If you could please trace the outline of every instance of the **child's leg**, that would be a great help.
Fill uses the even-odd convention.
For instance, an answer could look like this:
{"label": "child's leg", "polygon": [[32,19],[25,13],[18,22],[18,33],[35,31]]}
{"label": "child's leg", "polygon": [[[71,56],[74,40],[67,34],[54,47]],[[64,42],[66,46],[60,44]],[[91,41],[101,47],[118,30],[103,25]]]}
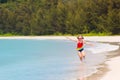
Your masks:
{"label": "child's leg", "polygon": [[82,53],[80,52],[78,52],[78,55],[81,61],[82,61],[83,57]]}
{"label": "child's leg", "polygon": [[80,52],[82,53],[84,60],[86,55],[84,51]]}

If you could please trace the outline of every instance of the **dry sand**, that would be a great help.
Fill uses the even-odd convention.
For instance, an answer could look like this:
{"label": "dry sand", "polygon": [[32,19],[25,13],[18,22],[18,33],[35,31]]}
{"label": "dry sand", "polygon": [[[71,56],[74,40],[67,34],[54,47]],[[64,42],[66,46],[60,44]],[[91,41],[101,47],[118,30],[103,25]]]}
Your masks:
{"label": "dry sand", "polygon": [[[120,59],[120,56],[119,58],[120,54],[120,43],[119,45],[118,42],[113,42],[115,43],[112,42],[111,44],[111,42],[108,44],[117,45],[119,46],[119,49],[118,49],[114,51],[108,52],[110,53],[106,55],[107,57],[107,61],[106,61],[98,66],[102,66],[99,68],[98,69],[97,73],[96,73],[91,76],[87,77],[87,79],[85,80],[120,80],[120,75],[119,77],[115,76],[120,74],[119,70],[120,72],[120,69],[115,67],[120,66],[120,61],[119,63]],[[113,58],[118,58],[116,60]],[[118,70],[114,70],[115,69],[116,69]],[[113,72],[115,71],[115,73]],[[114,63],[115,62],[117,63]],[[116,65],[113,65],[114,64]]]}
{"label": "dry sand", "polygon": [[[96,77],[94,76],[95,77],[94,80],[115,80],[120,80],[120,56],[119,58],[120,54],[120,47],[118,51],[119,52],[114,52],[116,51],[112,52],[113,54],[117,53],[117,56],[119,57],[116,57],[113,55],[114,58],[108,59],[110,61],[105,62],[104,66],[105,65],[107,65],[103,68],[102,69],[104,70],[101,70],[101,74],[102,76],[103,74],[102,78],[99,78],[97,79],[97,75]],[[106,36],[102,37],[87,37],[87,40],[93,41],[106,42],[113,42],[115,43],[113,44],[118,43],[116,44],[120,46],[120,36]],[[104,73],[106,75],[103,75]]]}
{"label": "dry sand", "polygon": [[[119,42],[120,44],[120,36],[94,36],[90,37],[92,36],[86,37],[85,35],[85,39],[89,41],[93,41],[104,42]],[[66,39],[66,37],[64,36],[14,36],[10,37],[0,37],[0,39]],[[68,36],[74,39],[76,39],[76,37],[74,36]]]}
{"label": "dry sand", "polygon": [[109,60],[111,61],[107,61],[106,64],[108,64],[108,67],[110,71],[109,71],[105,74],[101,80],[120,80],[120,57],[116,57],[111,59]]}

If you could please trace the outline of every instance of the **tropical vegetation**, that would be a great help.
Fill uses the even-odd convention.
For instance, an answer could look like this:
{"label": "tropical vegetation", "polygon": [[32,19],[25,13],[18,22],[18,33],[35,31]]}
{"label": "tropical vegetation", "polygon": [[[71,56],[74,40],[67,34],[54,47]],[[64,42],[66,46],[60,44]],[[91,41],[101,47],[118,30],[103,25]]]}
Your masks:
{"label": "tropical vegetation", "polygon": [[75,35],[73,34],[78,34],[99,33],[112,34],[116,35],[120,34],[120,0],[0,0],[0,34],[2,35],[6,34],[27,35],[45,35],[64,34],[70,34]]}

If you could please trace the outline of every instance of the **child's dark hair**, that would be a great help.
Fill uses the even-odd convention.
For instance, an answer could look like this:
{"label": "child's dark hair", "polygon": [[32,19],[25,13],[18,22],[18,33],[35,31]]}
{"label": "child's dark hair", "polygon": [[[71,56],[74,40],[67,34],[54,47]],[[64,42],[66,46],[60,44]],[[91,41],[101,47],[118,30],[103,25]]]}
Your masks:
{"label": "child's dark hair", "polygon": [[81,34],[82,39],[84,39],[84,38]]}
{"label": "child's dark hair", "polygon": [[83,39],[85,38],[81,35],[79,35],[78,37],[77,35],[77,39],[79,39],[79,36],[81,36],[82,40]]}

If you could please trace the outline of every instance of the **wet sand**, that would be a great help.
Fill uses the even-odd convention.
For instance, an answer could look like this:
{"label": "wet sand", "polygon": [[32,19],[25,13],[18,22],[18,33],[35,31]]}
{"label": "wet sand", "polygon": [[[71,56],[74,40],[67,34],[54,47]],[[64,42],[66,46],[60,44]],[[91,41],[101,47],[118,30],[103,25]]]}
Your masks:
{"label": "wet sand", "polygon": [[[114,71],[114,69],[116,69],[117,66],[120,66],[120,64],[116,64],[116,66],[113,66],[113,63],[114,63],[115,59],[114,58],[119,57],[117,60],[118,63],[120,61],[120,57],[119,56],[120,56],[120,47],[119,48],[118,50],[113,51],[109,52],[109,54],[106,54],[107,57],[107,60],[105,62],[97,66],[101,66],[100,68],[99,67],[97,73],[94,74],[88,77],[85,80],[113,80],[113,79],[110,78],[114,78],[114,80],[120,80],[120,77],[117,77],[115,76],[115,79],[114,76],[111,76],[111,75],[115,75],[113,71]],[[114,45],[119,45],[120,46],[120,44],[118,42],[113,42],[108,44],[114,44]],[[117,70],[116,74],[118,74],[119,76],[120,72],[119,72],[120,71],[120,68]],[[113,67],[111,67],[112,65]],[[110,73],[110,74],[109,74]],[[84,79],[83,79],[84,80]]]}

